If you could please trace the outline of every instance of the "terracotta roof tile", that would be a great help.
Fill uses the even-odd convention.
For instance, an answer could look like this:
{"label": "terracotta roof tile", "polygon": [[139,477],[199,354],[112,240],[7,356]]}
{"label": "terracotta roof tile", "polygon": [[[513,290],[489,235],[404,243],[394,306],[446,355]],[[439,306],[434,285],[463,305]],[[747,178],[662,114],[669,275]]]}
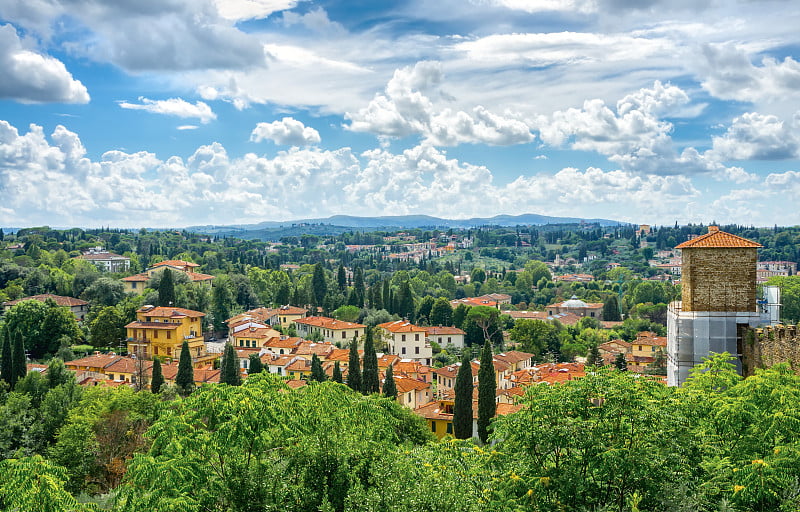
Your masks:
{"label": "terracotta roof tile", "polygon": [[761,244],[720,230],[717,226],[709,226],[709,232],[705,234],[677,245],[675,249],[694,248],[758,248],[763,247]]}

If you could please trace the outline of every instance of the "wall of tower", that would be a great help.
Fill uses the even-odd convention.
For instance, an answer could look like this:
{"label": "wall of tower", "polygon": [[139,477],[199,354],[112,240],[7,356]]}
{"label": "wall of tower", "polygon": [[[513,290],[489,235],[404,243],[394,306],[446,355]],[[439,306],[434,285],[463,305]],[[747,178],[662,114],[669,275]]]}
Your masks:
{"label": "wall of tower", "polygon": [[722,248],[699,247],[682,249],[682,311],[710,311],[751,312],[755,310],[756,300],[756,282],[757,248]]}
{"label": "wall of tower", "polygon": [[777,363],[788,362],[795,373],[800,373],[800,333],[797,326],[780,326],[749,329],[746,333],[743,345],[742,360],[742,374],[747,377],[754,374],[756,368],[767,368]]}

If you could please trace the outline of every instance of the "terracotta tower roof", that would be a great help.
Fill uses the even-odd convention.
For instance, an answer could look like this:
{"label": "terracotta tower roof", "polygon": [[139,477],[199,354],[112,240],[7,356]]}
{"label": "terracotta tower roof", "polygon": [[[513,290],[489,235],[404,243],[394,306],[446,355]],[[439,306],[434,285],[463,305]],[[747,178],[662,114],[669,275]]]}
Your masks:
{"label": "terracotta tower roof", "polygon": [[694,248],[759,248],[764,246],[756,242],[719,230],[718,226],[709,226],[709,231],[705,234],[677,245],[675,249]]}

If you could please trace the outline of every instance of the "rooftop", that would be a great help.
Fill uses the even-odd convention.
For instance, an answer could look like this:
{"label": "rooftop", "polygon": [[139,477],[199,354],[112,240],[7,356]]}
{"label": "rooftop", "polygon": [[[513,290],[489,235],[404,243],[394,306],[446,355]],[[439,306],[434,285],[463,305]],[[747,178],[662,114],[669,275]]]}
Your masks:
{"label": "rooftop", "polygon": [[696,248],[759,248],[764,246],[756,242],[719,230],[718,226],[708,226],[708,233],[682,243],[676,246],[675,249]]}

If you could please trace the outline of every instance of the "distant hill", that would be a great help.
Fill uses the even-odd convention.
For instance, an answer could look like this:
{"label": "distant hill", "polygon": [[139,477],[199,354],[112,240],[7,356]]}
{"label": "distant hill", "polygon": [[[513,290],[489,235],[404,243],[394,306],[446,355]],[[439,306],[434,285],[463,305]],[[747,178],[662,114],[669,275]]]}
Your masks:
{"label": "distant hill", "polygon": [[290,221],[267,221],[254,224],[193,226],[185,229],[190,231],[222,236],[227,235],[248,239],[276,240],[284,236],[298,236],[302,234],[333,235],[354,230],[366,231],[413,228],[458,228],[465,229],[484,225],[505,226],[559,224],[594,223],[604,226],[612,226],[624,223],[608,219],[564,217],[555,217],[536,214],[523,214],[521,215],[499,215],[487,218],[447,219],[424,215],[364,217],[339,215],[323,218],[294,220]]}

